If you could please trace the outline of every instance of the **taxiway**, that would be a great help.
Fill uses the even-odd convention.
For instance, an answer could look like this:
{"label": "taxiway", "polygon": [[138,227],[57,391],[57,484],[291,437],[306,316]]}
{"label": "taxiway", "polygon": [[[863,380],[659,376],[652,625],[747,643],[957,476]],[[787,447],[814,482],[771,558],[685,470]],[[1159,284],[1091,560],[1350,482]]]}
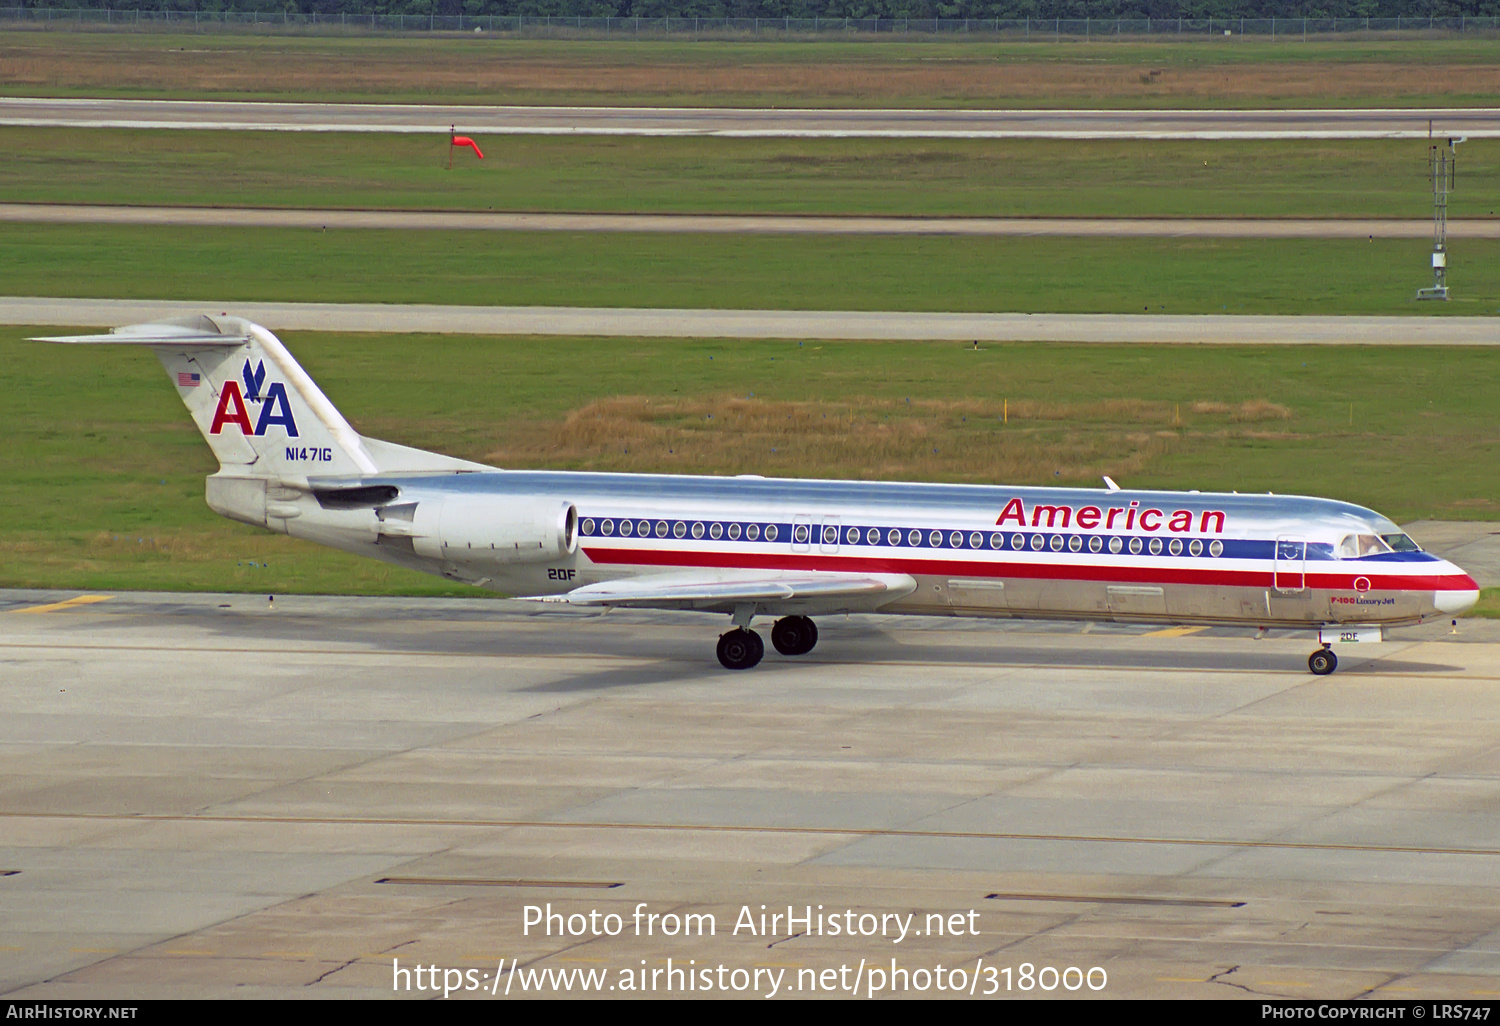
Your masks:
{"label": "taxiway", "polygon": [[[829,617],[816,652],[734,674],[712,659],[718,618],[634,611],[599,617],[498,601],[135,594],[85,600],[73,592],[0,592],[0,992],[10,997],[390,996],[395,960],[523,980],[525,971],[599,969],[609,974],[695,964],[785,970],[793,982],[861,963],[908,967],[1101,967],[1109,976],[1103,996],[1492,997],[1500,967],[1500,623],[1469,621],[1399,630],[1384,644],[1346,650],[1333,677],[1306,674],[1307,638],[1231,631]],[[879,914],[975,914],[976,931],[891,938],[730,932],[743,908]],[[561,914],[712,913],[714,936],[558,935],[524,928],[525,907],[550,905]]]}

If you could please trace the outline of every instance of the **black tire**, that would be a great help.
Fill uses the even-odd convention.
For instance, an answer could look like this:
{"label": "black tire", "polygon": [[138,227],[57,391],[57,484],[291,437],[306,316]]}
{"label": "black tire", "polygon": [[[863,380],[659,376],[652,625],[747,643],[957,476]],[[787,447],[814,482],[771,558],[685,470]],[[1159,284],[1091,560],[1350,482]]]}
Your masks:
{"label": "black tire", "polygon": [[773,627],[771,634],[772,645],[783,655],[792,656],[806,654],[814,648],[818,639],[818,632],[813,620],[803,616],[790,616],[778,620]]}
{"label": "black tire", "polygon": [[1333,673],[1337,666],[1337,658],[1331,650],[1325,648],[1315,652],[1309,657],[1308,664],[1312,673],[1316,675],[1327,675]]}
{"label": "black tire", "polygon": [[717,647],[717,654],[720,662],[726,669],[739,670],[751,668],[760,662],[764,653],[764,645],[759,635],[753,631],[737,628],[721,635]]}

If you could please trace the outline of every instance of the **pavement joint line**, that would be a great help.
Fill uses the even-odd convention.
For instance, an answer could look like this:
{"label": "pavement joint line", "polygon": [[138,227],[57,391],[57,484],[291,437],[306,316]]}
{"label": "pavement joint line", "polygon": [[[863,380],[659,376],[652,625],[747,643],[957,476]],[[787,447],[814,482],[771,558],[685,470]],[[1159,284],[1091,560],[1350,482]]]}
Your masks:
{"label": "pavement joint line", "polygon": [[256,816],[209,815],[35,812],[0,811],[2,819],[72,819],[95,821],[203,823],[296,824],[451,827],[571,829],[625,831],[690,832],[832,836],[871,838],[916,838],[1136,844],[1220,848],[1401,853],[1432,855],[1500,856],[1500,848],[1444,848],[1410,845],[1369,845],[1349,843],[1122,836],[1002,832],[922,830],[895,828],[825,827],[734,824],[686,824],[631,822],[580,822],[549,820],[482,820],[358,817]]}

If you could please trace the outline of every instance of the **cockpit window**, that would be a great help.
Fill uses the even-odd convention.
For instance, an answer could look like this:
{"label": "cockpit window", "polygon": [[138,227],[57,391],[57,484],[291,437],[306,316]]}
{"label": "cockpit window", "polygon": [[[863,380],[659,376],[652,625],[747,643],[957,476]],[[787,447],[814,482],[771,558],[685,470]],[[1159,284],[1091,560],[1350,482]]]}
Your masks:
{"label": "cockpit window", "polygon": [[[1338,546],[1338,557],[1342,559],[1359,558],[1391,552],[1394,548],[1379,536],[1372,534],[1352,534],[1343,537]],[[1414,544],[1402,534],[1397,536],[1404,539],[1415,548]]]}
{"label": "cockpit window", "polygon": [[1419,545],[1412,539],[1403,533],[1396,533],[1381,536],[1390,549],[1396,552],[1403,552],[1422,551]]}

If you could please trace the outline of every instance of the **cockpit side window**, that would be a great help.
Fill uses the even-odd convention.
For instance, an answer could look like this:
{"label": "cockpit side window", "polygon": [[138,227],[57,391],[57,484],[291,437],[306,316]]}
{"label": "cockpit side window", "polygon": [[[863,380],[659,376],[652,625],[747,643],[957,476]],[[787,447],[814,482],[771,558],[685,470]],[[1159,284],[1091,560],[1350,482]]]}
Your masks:
{"label": "cockpit side window", "polygon": [[1393,551],[1392,546],[1376,534],[1351,534],[1343,537],[1338,546],[1338,558],[1343,559],[1360,558],[1387,553]]}
{"label": "cockpit side window", "polygon": [[1405,552],[1422,551],[1420,546],[1412,539],[1403,533],[1381,535],[1384,542],[1395,552]]}

